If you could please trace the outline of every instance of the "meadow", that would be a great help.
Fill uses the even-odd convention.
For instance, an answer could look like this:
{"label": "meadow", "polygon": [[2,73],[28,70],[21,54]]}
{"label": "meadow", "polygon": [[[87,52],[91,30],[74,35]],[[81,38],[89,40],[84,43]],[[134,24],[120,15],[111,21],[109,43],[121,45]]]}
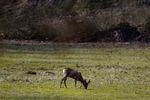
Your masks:
{"label": "meadow", "polygon": [[[105,46],[99,47],[81,46],[64,46],[60,45],[38,44],[14,44],[0,43],[0,100],[62,100],[149,100],[150,96],[150,47],[148,46],[140,47],[142,46]],[[68,79],[67,84],[69,88],[59,88],[61,77],[62,79],[62,69],[66,67],[70,67],[78,70],[82,72],[83,77],[92,80],[87,90],[83,88],[79,88],[80,84],[78,81],[76,89],[74,86],[74,79]]]}

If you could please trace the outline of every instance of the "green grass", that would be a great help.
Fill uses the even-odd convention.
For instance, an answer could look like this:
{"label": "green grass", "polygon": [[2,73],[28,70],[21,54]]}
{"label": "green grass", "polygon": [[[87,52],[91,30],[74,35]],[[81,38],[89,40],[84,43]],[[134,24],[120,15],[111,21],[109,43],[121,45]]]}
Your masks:
{"label": "green grass", "polygon": [[[80,48],[76,47],[66,47],[60,48],[59,46],[39,45],[24,45],[4,44],[0,44],[0,99],[5,100],[14,100],[18,99],[33,100],[37,99],[40,100],[50,99],[55,100],[67,100],[65,99],[72,100],[149,100],[150,96],[150,47],[139,48],[141,47],[117,47],[105,48],[107,47],[99,48],[90,48],[84,47]],[[59,84],[62,77],[62,69],[65,67],[71,67],[77,69],[81,71],[83,76],[87,79],[91,79],[91,83],[89,86],[88,90],[82,89],[84,88],[79,88],[80,84],[79,82],[77,88],[74,87],[74,82],[72,79],[68,79],[68,88],[59,88]],[[27,74],[28,71],[33,71],[37,73],[36,75]],[[52,73],[46,73],[48,72],[54,72]]]}
{"label": "green grass", "polygon": [[127,100],[127,99],[131,100],[136,99],[140,100],[141,99],[148,100],[149,98],[149,91],[150,87],[148,86],[146,87],[142,85],[103,85],[97,88],[91,88],[87,90],[82,89],[68,88],[69,89],[61,88],[61,89],[54,85],[55,84],[47,83],[36,83],[32,84],[26,83],[15,83],[9,84],[11,83],[0,84],[1,88],[3,91],[1,91],[1,98],[10,99],[31,99],[78,99],[89,100],[93,99],[96,100],[102,99],[106,100],[107,99],[114,99],[123,100],[121,99]]}

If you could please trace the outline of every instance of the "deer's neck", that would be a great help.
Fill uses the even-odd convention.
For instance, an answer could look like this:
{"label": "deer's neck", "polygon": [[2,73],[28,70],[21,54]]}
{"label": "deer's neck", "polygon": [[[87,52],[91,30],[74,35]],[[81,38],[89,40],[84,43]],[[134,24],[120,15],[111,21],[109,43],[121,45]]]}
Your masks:
{"label": "deer's neck", "polygon": [[78,82],[79,81],[82,83],[84,83],[84,80],[82,76],[78,78]]}

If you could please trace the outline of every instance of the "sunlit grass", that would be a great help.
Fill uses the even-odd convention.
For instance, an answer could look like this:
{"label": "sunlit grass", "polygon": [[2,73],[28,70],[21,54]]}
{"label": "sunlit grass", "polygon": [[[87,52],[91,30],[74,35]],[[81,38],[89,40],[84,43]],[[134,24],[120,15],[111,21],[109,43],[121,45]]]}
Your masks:
{"label": "sunlit grass", "polygon": [[69,89],[61,88],[61,89],[56,85],[49,83],[35,83],[31,84],[27,83],[3,83],[1,84],[0,85],[1,88],[0,93],[1,91],[0,97],[3,99],[41,99],[61,99],[59,100],[66,99],[78,99],[89,100],[94,99],[92,100],[106,99],[115,100],[113,99],[122,100],[127,100],[125,99],[132,100],[138,99],[148,100],[150,96],[149,95],[150,86],[145,87],[145,86],[139,84],[131,85],[121,84],[123,85],[117,84],[119,85],[102,85],[98,88],[94,87],[90,87],[88,90],[82,89],[76,88],[78,89],[72,88],[67,88]]}
{"label": "sunlit grass", "polygon": [[[0,95],[0,99],[8,100],[25,99],[29,99],[29,100],[33,99],[46,100],[44,99],[61,100],[65,99],[74,100],[134,100],[148,100],[150,97],[150,52],[150,47],[140,48],[131,48],[133,47],[123,48],[55,48],[48,46],[41,46],[40,50],[38,46],[31,46],[26,45],[26,46],[11,45],[9,46],[1,46],[0,51]],[[59,88],[60,80],[62,77],[62,69],[65,67],[72,67],[81,71],[83,76],[87,79],[91,79],[91,83],[89,86],[88,90],[82,89],[84,88],[79,88],[80,84],[79,82],[77,88],[74,87],[74,82],[72,79],[68,79],[68,88]],[[27,74],[28,71],[33,71],[37,73],[36,75]],[[47,74],[48,71],[51,74]]]}

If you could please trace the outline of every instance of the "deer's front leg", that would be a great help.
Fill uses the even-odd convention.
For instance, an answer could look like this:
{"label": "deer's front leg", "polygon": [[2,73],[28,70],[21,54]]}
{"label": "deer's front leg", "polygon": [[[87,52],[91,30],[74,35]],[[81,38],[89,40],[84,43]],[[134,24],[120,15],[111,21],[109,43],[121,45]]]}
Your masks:
{"label": "deer's front leg", "polygon": [[81,82],[80,88],[82,88],[82,84]]}
{"label": "deer's front leg", "polygon": [[75,86],[76,88],[77,81],[75,78]]}

